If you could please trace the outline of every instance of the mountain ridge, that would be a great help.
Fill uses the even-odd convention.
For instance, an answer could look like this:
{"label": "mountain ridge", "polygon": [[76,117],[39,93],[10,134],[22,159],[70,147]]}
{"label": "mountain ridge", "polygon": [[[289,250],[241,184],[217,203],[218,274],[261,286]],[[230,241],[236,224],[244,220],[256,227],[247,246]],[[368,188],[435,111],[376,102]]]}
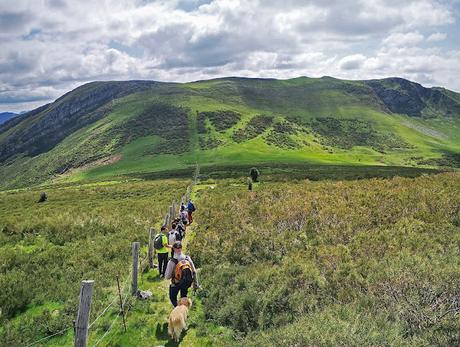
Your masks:
{"label": "mountain ridge", "polygon": [[67,171],[116,155],[122,159],[119,163],[110,161],[111,174],[107,168],[93,168],[88,172],[106,175],[157,171],[183,168],[201,161],[203,165],[227,164],[232,165],[251,162],[293,162],[360,165],[439,166],[436,160],[450,158],[447,166],[458,167],[457,156],[460,151],[460,140],[457,132],[460,120],[460,94],[438,87],[426,88],[417,83],[394,77],[377,80],[351,81],[327,77],[317,78],[301,77],[283,80],[267,78],[250,78],[235,76],[183,83],[140,80],[126,81],[96,81],[85,84],[63,95],[54,102],[31,111],[0,126],[0,173],[6,178],[1,186],[11,187],[41,183]]}
{"label": "mountain ridge", "polygon": [[11,119],[16,117],[20,115],[19,113],[9,112],[0,112],[0,125],[10,120]]}

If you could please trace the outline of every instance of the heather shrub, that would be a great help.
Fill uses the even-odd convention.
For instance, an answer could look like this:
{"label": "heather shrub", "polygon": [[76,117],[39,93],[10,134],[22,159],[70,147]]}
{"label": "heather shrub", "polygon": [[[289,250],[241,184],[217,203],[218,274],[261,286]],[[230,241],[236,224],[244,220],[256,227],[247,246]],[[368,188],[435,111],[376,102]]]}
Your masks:
{"label": "heather shrub", "polygon": [[241,345],[375,345],[448,346],[458,344],[460,327],[459,306],[460,271],[458,266],[460,239],[459,215],[460,197],[460,178],[457,172],[416,178],[366,179],[355,181],[329,181],[265,182],[253,193],[224,180],[213,189],[199,190],[200,208],[208,212],[197,216],[196,236],[188,248],[203,271],[201,295],[207,317],[232,328],[240,333]]}

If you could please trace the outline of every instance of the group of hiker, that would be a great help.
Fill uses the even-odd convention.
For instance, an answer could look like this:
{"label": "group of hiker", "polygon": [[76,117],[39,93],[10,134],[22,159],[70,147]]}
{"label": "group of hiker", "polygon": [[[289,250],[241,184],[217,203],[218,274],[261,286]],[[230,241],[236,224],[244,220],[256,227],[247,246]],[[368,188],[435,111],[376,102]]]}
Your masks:
{"label": "group of hiker", "polygon": [[193,285],[194,289],[199,287],[196,273],[196,269],[191,258],[182,252],[182,243],[186,235],[186,229],[193,221],[193,213],[196,209],[191,199],[186,205],[182,203],[180,207],[179,216],[172,221],[171,225],[163,225],[159,234],[154,237],[154,248],[156,251],[158,259],[158,267],[160,278],[164,278],[171,281],[169,289],[169,297],[173,306],[176,307],[178,302],[177,296],[180,292],[180,298],[187,297],[188,289]]}

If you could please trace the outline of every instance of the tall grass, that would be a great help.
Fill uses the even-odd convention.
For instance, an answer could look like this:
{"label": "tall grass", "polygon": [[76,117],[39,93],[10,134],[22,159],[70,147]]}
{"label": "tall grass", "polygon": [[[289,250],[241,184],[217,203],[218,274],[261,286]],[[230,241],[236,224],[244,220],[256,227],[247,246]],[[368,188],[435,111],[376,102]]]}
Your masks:
{"label": "tall grass", "polygon": [[47,189],[48,202],[38,204],[39,190],[0,193],[0,345],[5,346],[23,345],[71,326],[76,313],[80,281],[86,279],[95,279],[91,320],[106,306],[116,293],[116,277],[118,273],[123,281],[129,273],[131,242],[138,241],[145,245],[147,241],[147,228],[156,224],[163,219],[167,207],[174,198],[178,200],[186,185],[185,181],[165,180],[152,182],[112,182],[80,186],[72,186]]}
{"label": "tall grass", "polygon": [[198,192],[200,212],[196,218],[199,228],[190,249],[195,261],[203,270],[203,290],[201,294],[206,316],[239,332],[241,345],[299,346],[304,345],[428,345],[451,346],[460,343],[460,211],[460,177],[458,172],[414,178],[370,179],[357,181],[321,182],[300,181],[287,183],[273,182],[261,184],[251,194],[243,184],[235,185],[228,181],[216,181],[212,189],[202,189]]}

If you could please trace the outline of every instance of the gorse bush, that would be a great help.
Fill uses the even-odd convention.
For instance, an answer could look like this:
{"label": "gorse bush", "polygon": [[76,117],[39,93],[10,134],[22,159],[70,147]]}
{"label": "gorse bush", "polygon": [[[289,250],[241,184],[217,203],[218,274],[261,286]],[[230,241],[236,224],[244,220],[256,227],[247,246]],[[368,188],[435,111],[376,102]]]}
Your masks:
{"label": "gorse bush", "polygon": [[207,317],[229,326],[242,334],[241,345],[414,345],[455,346],[460,340],[460,306],[458,301],[460,284],[459,252],[460,240],[459,214],[460,198],[460,176],[456,173],[415,178],[373,179],[343,182],[330,182],[264,183],[252,195],[240,187],[220,182],[214,190],[199,190],[200,210],[207,213],[197,214],[198,231],[189,249],[196,263],[202,267],[203,290],[201,294]]}
{"label": "gorse bush", "polygon": [[273,130],[269,132],[265,138],[265,142],[270,145],[273,145],[280,148],[286,148],[295,149],[300,147],[300,145],[293,139],[287,134],[277,132]]}
{"label": "gorse bush", "polygon": [[337,147],[345,149],[350,149],[355,146],[368,146],[380,152],[394,148],[405,148],[409,146],[395,134],[385,134],[377,131],[370,122],[357,119],[339,119],[331,117],[324,117],[322,118],[316,118],[311,122],[310,126],[313,131],[322,137],[322,141],[325,145]]}
{"label": "gorse bush", "polygon": [[248,123],[245,127],[237,130],[233,135],[233,140],[239,143],[256,137],[261,134],[273,124],[274,117],[269,115],[257,115],[252,117]]}
{"label": "gorse bush", "polygon": [[460,166],[460,154],[452,152],[446,151],[445,150],[440,158],[433,158],[429,159],[417,158],[417,164],[422,165],[444,166],[451,167],[459,168]]}
{"label": "gorse bush", "polygon": [[204,150],[205,149],[212,149],[217,147],[223,144],[223,142],[222,141],[211,136],[209,136],[206,138],[200,137],[199,140],[200,148]]}
{"label": "gorse bush", "polygon": [[205,112],[198,113],[197,120],[199,133],[206,133],[205,123],[206,117],[210,122],[218,132],[222,132],[233,127],[235,125],[236,125],[241,118],[241,114],[233,111],[225,110],[221,110],[217,111],[213,111]]}

